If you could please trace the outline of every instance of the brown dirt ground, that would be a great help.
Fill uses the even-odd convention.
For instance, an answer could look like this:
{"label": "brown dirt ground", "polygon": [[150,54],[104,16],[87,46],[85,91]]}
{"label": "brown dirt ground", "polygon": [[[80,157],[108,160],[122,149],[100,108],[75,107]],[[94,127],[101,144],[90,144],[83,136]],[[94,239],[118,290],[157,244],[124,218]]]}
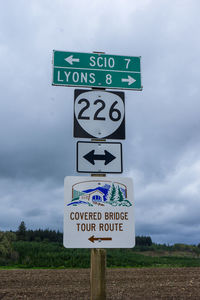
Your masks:
{"label": "brown dirt ground", "polygon": [[[126,300],[131,299],[144,300],[153,299],[172,300],[183,299],[187,300],[191,299],[200,300],[200,268],[131,268],[129,269],[107,269],[107,300]],[[26,299],[43,300],[47,299],[52,300],[90,299],[90,269],[74,269],[52,270],[20,270],[0,270],[0,299],[7,300],[15,300]]]}

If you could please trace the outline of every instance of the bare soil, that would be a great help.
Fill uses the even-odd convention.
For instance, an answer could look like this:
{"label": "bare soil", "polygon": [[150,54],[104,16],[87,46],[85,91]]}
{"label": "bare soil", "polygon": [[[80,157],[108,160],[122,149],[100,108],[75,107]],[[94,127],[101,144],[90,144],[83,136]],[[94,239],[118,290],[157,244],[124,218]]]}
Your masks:
{"label": "bare soil", "polygon": [[[139,299],[144,300],[153,299],[172,300],[183,299],[187,300],[191,299],[200,300],[200,268],[131,268],[129,269],[107,269],[107,300],[118,300]],[[0,299],[7,300],[32,299],[39,300],[43,300],[47,299],[52,300],[90,299],[90,269],[74,269],[52,270],[20,270],[0,270]]]}

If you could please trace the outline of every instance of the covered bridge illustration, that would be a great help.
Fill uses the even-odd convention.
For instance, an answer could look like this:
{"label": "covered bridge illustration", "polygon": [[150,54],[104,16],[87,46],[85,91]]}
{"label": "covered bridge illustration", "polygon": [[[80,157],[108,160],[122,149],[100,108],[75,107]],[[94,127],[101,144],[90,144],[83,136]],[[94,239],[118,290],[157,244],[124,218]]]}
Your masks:
{"label": "covered bridge illustration", "polygon": [[127,186],[120,182],[112,180],[113,181],[107,180],[88,180],[82,181],[76,183],[72,185],[72,192],[71,199],[68,200],[71,202],[66,205],[69,206],[71,205],[76,206],[80,204],[86,204],[90,206],[99,205],[103,206],[107,204],[114,206],[124,206],[128,207],[132,206],[131,202],[127,198]]}
{"label": "covered bridge illustration", "polygon": [[119,187],[123,190],[125,199],[127,196],[127,189],[125,185],[121,183],[109,181],[109,180],[103,181],[105,180],[100,181],[94,180],[90,180],[92,181],[82,181],[77,183],[72,186],[72,199],[79,199],[80,201],[99,202],[105,202],[109,190],[114,186]]}
{"label": "covered bridge illustration", "polygon": [[85,200],[93,202],[104,202],[104,193],[99,190],[97,190],[87,193],[84,194],[79,197],[79,200],[83,200],[83,201]]}

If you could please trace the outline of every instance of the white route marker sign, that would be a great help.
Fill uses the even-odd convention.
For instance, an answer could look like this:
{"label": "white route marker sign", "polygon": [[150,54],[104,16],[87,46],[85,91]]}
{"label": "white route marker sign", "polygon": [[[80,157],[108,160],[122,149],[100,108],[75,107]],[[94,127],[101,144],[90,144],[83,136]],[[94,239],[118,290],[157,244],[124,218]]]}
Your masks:
{"label": "white route marker sign", "polygon": [[65,176],[64,189],[65,198],[64,205],[64,246],[67,248],[130,248],[134,247],[135,243],[134,212],[133,189],[132,178],[116,177],[96,177],[74,176]]}

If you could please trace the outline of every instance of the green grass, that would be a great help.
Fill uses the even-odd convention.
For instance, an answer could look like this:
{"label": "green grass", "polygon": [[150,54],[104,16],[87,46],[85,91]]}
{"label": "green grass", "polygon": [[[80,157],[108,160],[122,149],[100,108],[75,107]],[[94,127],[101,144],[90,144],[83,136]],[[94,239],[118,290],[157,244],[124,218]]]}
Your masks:
{"label": "green grass", "polygon": [[[38,242],[31,242],[19,241],[17,242],[13,242],[13,248],[18,254],[17,258],[13,261],[8,261],[8,263],[1,266],[0,269],[21,268],[54,268],[58,269],[67,268],[90,268],[90,249],[66,249],[60,243]],[[170,256],[162,256],[159,251],[154,249],[153,255],[146,255],[146,252],[142,252],[136,253],[134,249],[106,249],[107,257],[107,267],[111,268],[120,267],[159,267],[200,267],[200,258],[177,256],[175,251],[170,253]]]}

